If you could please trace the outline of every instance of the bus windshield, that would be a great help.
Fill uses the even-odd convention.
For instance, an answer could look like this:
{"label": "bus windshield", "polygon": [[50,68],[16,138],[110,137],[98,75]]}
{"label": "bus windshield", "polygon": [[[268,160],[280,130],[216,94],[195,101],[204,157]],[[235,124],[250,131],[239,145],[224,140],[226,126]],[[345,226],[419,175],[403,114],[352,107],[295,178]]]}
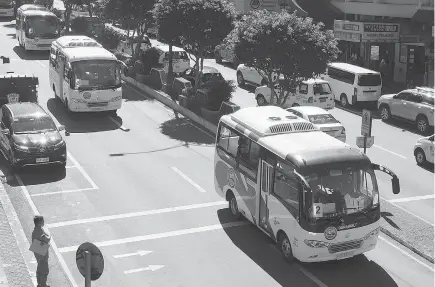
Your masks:
{"label": "bus windshield", "polygon": [[75,79],[75,87],[80,90],[103,89],[117,88],[121,86],[121,79],[120,70],[116,61],[112,60],[85,60],[83,61],[74,62],[71,64]]}
{"label": "bus windshield", "polygon": [[29,35],[36,37],[45,38],[49,39],[58,37],[58,21],[56,17],[52,16],[34,16],[26,18],[27,27],[28,27],[27,31]]}
{"label": "bus windshield", "polygon": [[310,218],[331,218],[339,216],[347,215],[358,212],[369,210],[379,204],[379,195],[374,172],[372,168],[346,167],[331,169],[318,170],[303,176],[309,185],[310,189],[305,195],[304,203],[307,214]]}

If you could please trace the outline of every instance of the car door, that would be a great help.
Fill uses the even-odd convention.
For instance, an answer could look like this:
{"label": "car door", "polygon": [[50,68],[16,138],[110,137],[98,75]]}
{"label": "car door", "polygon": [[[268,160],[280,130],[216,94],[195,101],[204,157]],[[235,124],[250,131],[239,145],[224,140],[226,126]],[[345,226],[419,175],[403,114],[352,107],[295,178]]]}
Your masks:
{"label": "car door", "polygon": [[[1,128],[2,131],[4,130],[8,129],[10,134],[12,131],[10,118],[10,114],[6,107],[4,107],[0,110],[2,111],[1,113],[2,115],[0,124]],[[1,137],[1,150],[4,156],[7,157],[11,148],[10,140],[11,136],[10,135],[6,135],[2,132]]]}
{"label": "car door", "polygon": [[399,117],[404,117],[405,110],[408,106],[408,100],[410,96],[410,92],[401,92],[394,97],[391,104],[390,110],[392,115]]}
{"label": "car door", "polygon": [[432,135],[432,136],[428,138],[427,143],[424,144],[424,150],[426,157],[427,161],[431,163],[434,163],[434,135]]}
{"label": "car door", "polygon": [[423,99],[421,95],[410,93],[408,98],[408,102],[406,105],[407,109],[404,109],[404,118],[414,121],[420,113],[424,113],[423,108],[425,107],[421,104],[423,100]]}

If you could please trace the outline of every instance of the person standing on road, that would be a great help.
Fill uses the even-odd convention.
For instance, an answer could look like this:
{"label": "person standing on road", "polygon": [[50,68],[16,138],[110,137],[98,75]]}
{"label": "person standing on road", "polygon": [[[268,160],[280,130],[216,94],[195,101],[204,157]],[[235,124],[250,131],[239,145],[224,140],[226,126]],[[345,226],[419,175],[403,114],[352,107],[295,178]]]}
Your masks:
{"label": "person standing on road", "polygon": [[[47,283],[47,279],[49,272],[48,260],[49,256],[48,250],[45,255],[41,255],[34,252],[35,257],[37,261],[37,268],[36,272],[37,282],[37,287],[50,287],[45,283]],[[36,239],[44,242],[48,244],[51,240],[51,236],[48,231],[44,227],[44,217],[41,215],[36,215],[34,218],[34,223],[35,227],[32,233],[32,242]]]}

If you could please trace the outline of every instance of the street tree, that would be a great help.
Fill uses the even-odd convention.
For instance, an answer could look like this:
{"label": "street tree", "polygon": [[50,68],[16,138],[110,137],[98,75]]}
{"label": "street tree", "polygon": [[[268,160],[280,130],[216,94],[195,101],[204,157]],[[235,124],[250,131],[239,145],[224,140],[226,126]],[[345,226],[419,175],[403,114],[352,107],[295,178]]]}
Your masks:
{"label": "street tree", "polygon": [[[132,51],[134,44],[134,39],[142,39],[146,32],[147,27],[154,21],[152,11],[157,0],[108,0],[105,4],[104,11],[103,13],[106,18],[122,24],[122,26],[126,28],[127,32],[127,37],[130,41]],[[134,54],[137,55],[141,46],[137,44]]]}
{"label": "street tree", "polygon": [[53,6],[54,0],[36,0],[34,3],[38,5],[39,5],[43,6],[50,10],[54,7]]}
{"label": "street tree", "polygon": [[178,41],[182,33],[182,29],[180,24],[182,19],[182,14],[179,8],[179,0],[159,0],[154,7],[153,14],[155,19],[155,23],[157,28],[157,34],[159,38],[164,42],[168,44],[169,48],[168,63],[167,88],[172,95],[172,91],[173,77],[173,68],[172,64],[173,56],[173,46],[180,41]]}
{"label": "street tree", "polygon": [[[272,12],[262,10],[252,12],[244,17],[235,26],[232,39],[235,47],[235,53],[242,63],[255,69],[268,80],[268,85],[271,89],[271,102],[279,106],[284,104],[294,88],[298,86],[301,81],[318,76],[326,70],[327,63],[336,59],[338,54],[337,41],[331,30],[325,30],[322,23],[314,24],[312,19],[307,17],[303,18],[297,16],[286,11]],[[278,83],[278,93],[275,93],[275,87]]]}
{"label": "street tree", "polygon": [[[180,39],[185,50],[194,57],[196,73],[194,92],[196,92],[200,84],[200,74],[203,68],[203,62],[206,51],[211,51],[232,31],[235,15],[235,8],[232,2],[225,0],[180,0],[178,4],[178,8],[181,12],[180,27],[182,33]],[[174,26],[179,23],[173,23]]]}

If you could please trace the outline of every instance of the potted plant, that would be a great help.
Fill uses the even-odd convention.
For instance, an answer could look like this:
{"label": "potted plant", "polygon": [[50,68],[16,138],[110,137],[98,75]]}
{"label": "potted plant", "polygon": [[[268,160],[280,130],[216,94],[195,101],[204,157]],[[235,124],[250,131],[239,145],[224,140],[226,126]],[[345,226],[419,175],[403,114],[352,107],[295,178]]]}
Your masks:
{"label": "potted plant", "polygon": [[134,62],[134,66],[133,68],[136,80],[141,83],[145,83],[147,79],[147,75],[145,73],[145,66],[141,59],[140,61],[139,59]]}
{"label": "potted plant", "polygon": [[205,104],[201,108],[201,113],[203,117],[213,123],[217,123],[220,117],[220,109],[223,102],[230,101],[232,97],[232,93],[235,91],[236,87],[233,81],[228,81],[224,79],[216,78],[211,81],[204,83],[201,89],[206,95],[205,100]]}

